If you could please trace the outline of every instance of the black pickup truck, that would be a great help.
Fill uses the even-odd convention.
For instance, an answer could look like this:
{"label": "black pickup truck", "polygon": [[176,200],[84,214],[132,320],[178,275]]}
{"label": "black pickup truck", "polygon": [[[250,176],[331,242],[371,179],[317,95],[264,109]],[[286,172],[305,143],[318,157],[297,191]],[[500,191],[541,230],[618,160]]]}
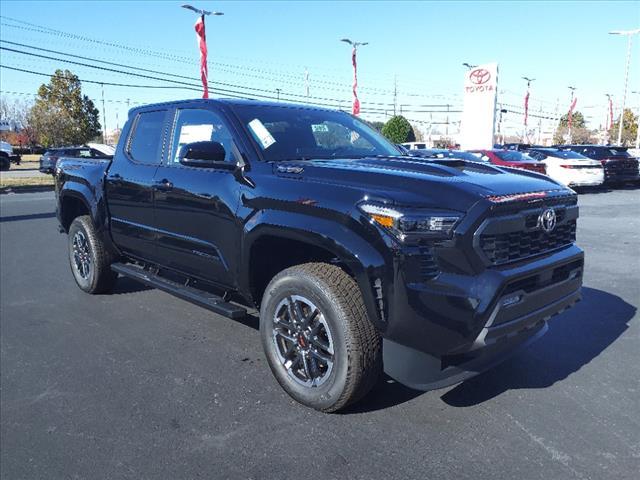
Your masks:
{"label": "black pickup truck", "polygon": [[548,319],[580,300],[584,254],[574,243],[578,210],[576,193],[540,174],[456,159],[425,159],[406,156],[358,118],[342,112],[306,106],[238,100],[194,100],[145,106],[131,110],[113,159],[100,162],[61,158],[56,179],[57,215],[61,230],[69,235],[68,253],[73,276],[81,289],[91,294],[109,292],[119,275],[128,276],[234,319],[259,310],[261,339],[270,368],[281,386],[298,402],[326,412],[336,411],[366,395],[383,371],[411,388],[427,390],[451,385],[486,370],[546,331]]}

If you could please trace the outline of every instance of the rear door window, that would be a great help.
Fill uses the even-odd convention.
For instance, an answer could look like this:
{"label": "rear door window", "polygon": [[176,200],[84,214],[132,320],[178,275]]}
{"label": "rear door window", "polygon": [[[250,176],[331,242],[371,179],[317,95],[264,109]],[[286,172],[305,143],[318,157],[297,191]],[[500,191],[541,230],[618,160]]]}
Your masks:
{"label": "rear door window", "polygon": [[159,111],[142,112],[138,114],[133,130],[129,139],[127,151],[130,156],[135,162],[147,164],[157,164],[161,163],[165,119],[166,115],[166,110],[157,110]]}

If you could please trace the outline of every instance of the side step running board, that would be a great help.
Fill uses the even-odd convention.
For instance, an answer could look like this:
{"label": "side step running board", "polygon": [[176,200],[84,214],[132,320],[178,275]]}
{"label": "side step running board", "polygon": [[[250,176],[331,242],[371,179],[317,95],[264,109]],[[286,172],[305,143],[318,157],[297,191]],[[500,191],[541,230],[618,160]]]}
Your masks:
{"label": "side step running board", "polygon": [[222,297],[217,296],[211,293],[177,283],[145,270],[143,268],[133,265],[120,263],[116,263],[111,265],[112,270],[124,276],[131,278],[147,285],[164,291],[214,312],[232,319],[239,319],[246,316],[246,309],[225,301]]}

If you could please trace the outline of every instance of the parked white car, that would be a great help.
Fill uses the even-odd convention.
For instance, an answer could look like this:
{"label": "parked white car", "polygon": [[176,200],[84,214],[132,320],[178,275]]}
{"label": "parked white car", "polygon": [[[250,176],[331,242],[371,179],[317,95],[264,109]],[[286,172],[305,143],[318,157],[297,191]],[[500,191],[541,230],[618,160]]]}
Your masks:
{"label": "parked white car", "polygon": [[603,184],[604,180],[604,169],[602,165],[599,161],[593,160],[573,151],[567,149],[545,148],[534,148],[526,151],[526,154],[546,165],[546,174],[553,179],[569,187],[596,186]]}
{"label": "parked white car", "polygon": [[405,142],[407,143],[402,143],[401,145],[408,150],[412,150],[425,149],[430,147],[424,142]]}

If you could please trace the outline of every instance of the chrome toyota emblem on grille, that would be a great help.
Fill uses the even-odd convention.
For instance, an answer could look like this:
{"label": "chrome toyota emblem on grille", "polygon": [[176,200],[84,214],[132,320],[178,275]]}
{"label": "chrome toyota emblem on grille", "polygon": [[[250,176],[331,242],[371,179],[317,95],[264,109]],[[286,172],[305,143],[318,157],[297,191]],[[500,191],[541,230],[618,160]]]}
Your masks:
{"label": "chrome toyota emblem on grille", "polygon": [[554,209],[550,208],[543,211],[540,215],[538,219],[538,223],[540,228],[546,232],[549,233],[554,230],[557,222],[556,214]]}

